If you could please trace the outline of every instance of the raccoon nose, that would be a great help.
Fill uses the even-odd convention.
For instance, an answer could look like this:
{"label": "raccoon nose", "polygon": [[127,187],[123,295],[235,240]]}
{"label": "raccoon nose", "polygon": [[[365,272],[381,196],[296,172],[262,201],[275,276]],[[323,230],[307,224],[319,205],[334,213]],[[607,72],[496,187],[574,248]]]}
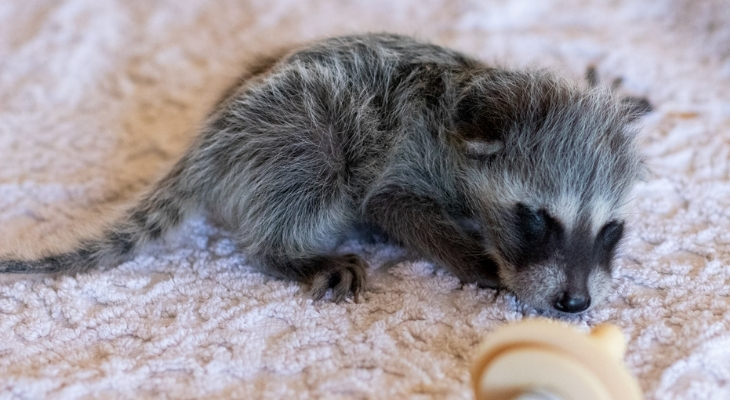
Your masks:
{"label": "raccoon nose", "polygon": [[555,304],[555,308],[560,311],[570,313],[577,313],[586,310],[590,305],[590,297],[586,295],[577,294],[568,292],[564,292],[561,297],[557,300]]}

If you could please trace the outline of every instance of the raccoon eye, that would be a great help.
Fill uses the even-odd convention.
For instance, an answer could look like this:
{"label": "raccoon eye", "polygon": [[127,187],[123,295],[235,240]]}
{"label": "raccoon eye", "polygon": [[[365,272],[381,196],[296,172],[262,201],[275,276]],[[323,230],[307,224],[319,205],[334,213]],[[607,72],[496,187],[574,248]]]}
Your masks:
{"label": "raccoon eye", "polygon": [[516,212],[518,228],[521,234],[528,240],[536,240],[542,238],[547,228],[547,222],[543,210],[535,211],[532,210],[523,204],[518,203]]}
{"label": "raccoon eye", "polygon": [[623,223],[618,221],[612,221],[603,226],[603,227],[599,233],[598,238],[603,248],[609,249],[613,249],[621,238],[623,234]]}

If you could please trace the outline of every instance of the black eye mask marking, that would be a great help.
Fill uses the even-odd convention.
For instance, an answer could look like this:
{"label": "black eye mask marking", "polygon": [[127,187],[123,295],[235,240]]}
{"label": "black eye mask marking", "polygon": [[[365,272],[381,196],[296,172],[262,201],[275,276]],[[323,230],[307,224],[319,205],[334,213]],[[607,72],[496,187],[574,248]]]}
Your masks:
{"label": "black eye mask marking", "polygon": [[547,261],[559,254],[569,263],[565,266],[574,272],[580,270],[589,271],[592,266],[598,265],[609,268],[617,246],[623,236],[624,228],[623,222],[617,220],[611,221],[604,225],[595,237],[591,238],[590,230],[586,224],[580,224],[572,233],[566,233],[562,225],[543,209],[534,210],[523,204],[519,203],[514,207],[513,222],[514,241],[507,253],[508,260],[518,268],[524,268]]}
{"label": "black eye mask marking", "polygon": [[561,225],[549,215],[546,211],[541,209],[536,211],[531,209],[524,204],[518,203],[515,208],[514,221],[514,226],[517,242],[515,245],[516,250],[513,255],[513,263],[519,267],[543,261],[555,253],[560,244],[563,234]]}
{"label": "black eye mask marking", "polygon": [[618,221],[612,221],[603,226],[603,227],[598,234],[596,240],[596,244],[601,252],[606,256],[611,256],[623,235],[624,227],[623,223]]}
{"label": "black eye mask marking", "polygon": [[546,232],[547,227],[546,216],[542,210],[536,212],[522,204],[518,204],[516,212],[517,228],[524,240],[531,242],[536,242],[543,238]]}

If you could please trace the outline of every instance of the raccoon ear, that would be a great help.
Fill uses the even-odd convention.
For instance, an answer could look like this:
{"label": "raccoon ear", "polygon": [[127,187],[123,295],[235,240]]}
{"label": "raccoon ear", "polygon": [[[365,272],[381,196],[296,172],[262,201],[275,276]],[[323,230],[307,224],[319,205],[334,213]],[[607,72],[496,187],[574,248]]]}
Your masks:
{"label": "raccoon ear", "polygon": [[454,114],[454,121],[455,135],[467,157],[474,159],[482,159],[498,153],[504,148],[503,134],[507,123],[507,115],[499,111],[501,107],[494,103],[496,99],[485,96],[483,92],[475,91],[468,91],[458,101]]}

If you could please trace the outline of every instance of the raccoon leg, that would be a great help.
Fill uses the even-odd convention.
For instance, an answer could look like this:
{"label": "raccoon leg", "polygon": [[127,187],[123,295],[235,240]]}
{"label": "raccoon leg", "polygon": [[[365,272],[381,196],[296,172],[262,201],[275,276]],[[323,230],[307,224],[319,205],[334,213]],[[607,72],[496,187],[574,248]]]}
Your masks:
{"label": "raccoon leg", "polygon": [[389,236],[411,249],[443,265],[458,277],[462,282],[479,284],[480,286],[496,288],[500,286],[496,263],[488,257],[484,248],[476,238],[460,228],[457,222],[449,218],[437,201],[408,191],[400,187],[389,187],[381,190],[369,198],[366,204],[367,217],[380,226]]}
{"label": "raccoon leg", "polygon": [[304,282],[310,286],[310,294],[315,301],[323,298],[329,288],[333,288],[333,298],[335,302],[340,302],[352,291],[354,302],[359,302],[359,297],[365,282],[367,263],[355,254],[346,254],[344,255],[322,255],[305,258],[292,258],[268,256],[253,257],[253,263],[261,270],[276,277]]}
{"label": "raccoon leg", "polygon": [[[357,219],[354,206],[346,187],[342,181],[340,170],[331,168],[332,159],[320,160],[320,150],[305,148],[303,156],[288,160],[287,165],[267,164],[255,170],[243,170],[233,179],[220,179],[240,185],[236,188],[231,184],[221,187],[223,194],[214,197],[219,201],[208,207],[213,213],[222,213],[218,216],[232,232],[240,250],[247,255],[251,264],[263,272],[279,278],[298,281],[310,286],[310,294],[316,300],[321,299],[329,288],[333,288],[333,300],[340,301],[352,292],[357,302],[365,282],[367,264],[355,255],[335,255],[332,251]],[[255,165],[255,160],[245,163],[247,167]],[[291,146],[305,147],[307,142]]]}

